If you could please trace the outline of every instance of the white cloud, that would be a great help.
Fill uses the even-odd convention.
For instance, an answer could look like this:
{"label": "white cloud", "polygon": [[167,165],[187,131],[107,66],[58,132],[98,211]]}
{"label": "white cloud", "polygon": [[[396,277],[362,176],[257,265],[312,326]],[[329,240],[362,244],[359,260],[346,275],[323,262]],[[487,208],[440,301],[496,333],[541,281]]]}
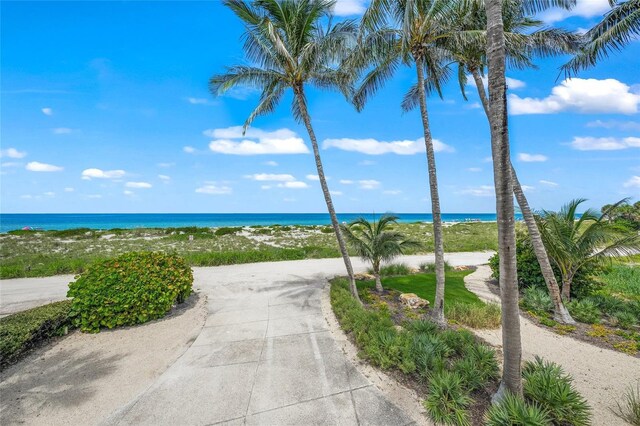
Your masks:
{"label": "white cloud", "polygon": [[167,175],[160,174],[159,176],[158,174],[158,178],[162,180],[162,181],[166,183],[170,181],[171,179],[171,177]]}
{"label": "white cloud", "polygon": [[398,195],[402,193],[402,191],[400,190],[385,190],[384,189],[383,194],[388,195]]}
{"label": "white cloud", "polygon": [[192,154],[196,152],[196,149],[194,147],[190,146],[184,146],[182,151],[188,154]]}
{"label": "white cloud", "polygon": [[569,10],[558,8],[552,8],[545,11],[539,17],[544,21],[549,24],[560,21],[575,16],[585,18],[589,18],[598,17],[604,14],[611,9],[609,4],[609,0],[577,0],[575,6]]}
{"label": "white cloud", "polygon": [[540,154],[519,153],[518,156],[518,160],[524,162],[544,162],[548,160],[548,157],[544,155]]}
{"label": "white cloud", "polygon": [[165,163],[157,163],[157,166],[161,168],[169,168],[175,166],[175,163],[163,162]]}
{"label": "white cloud", "polygon": [[362,166],[372,166],[377,164],[377,162],[370,160],[363,160],[357,163],[359,164],[357,165]]}
{"label": "white cloud", "polygon": [[464,195],[469,195],[477,197],[489,197],[494,196],[495,192],[495,187],[488,185],[480,185],[482,186],[468,188],[458,192]]}
{"label": "white cloud", "polygon": [[274,167],[278,166],[278,163],[275,161],[267,161],[262,164],[269,166]]}
{"label": "white cloud", "polygon": [[65,187],[64,190],[64,192],[73,192],[76,190],[72,187]]}
{"label": "white cloud", "polygon": [[27,163],[25,168],[30,171],[37,172],[58,172],[63,170],[63,167],[53,165],[35,161]]}
{"label": "white cloud", "polygon": [[582,151],[601,150],[601,151],[616,150],[621,150],[629,148],[640,148],[640,137],[634,137],[619,138],[609,137],[603,137],[599,138],[593,137],[574,137],[574,138],[570,145],[574,149]]}
{"label": "white cloud", "polygon": [[[514,78],[506,77],[506,81],[508,89],[517,90],[526,87],[526,83],[523,81]],[[472,75],[467,75],[467,85],[475,87],[475,81]],[[481,77],[485,90],[488,86],[488,78],[485,74],[485,76]],[[477,107],[482,107],[479,103]]]}
{"label": "white cloud", "polygon": [[24,163],[16,162],[4,162],[0,164],[1,167],[6,168],[15,167],[19,167]]}
{"label": "white cloud", "polygon": [[367,179],[369,180],[359,180],[358,182],[359,184],[361,189],[369,190],[376,189],[380,186],[381,183],[379,181],[371,179]]}
{"label": "white cloud", "polygon": [[261,185],[261,189],[264,190],[268,190],[272,188],[272,186],[270,185]]}
{"label": "white cloud", "polygon": [[86,196],[86,198],[93,199],[101,199],[102,197],[102,195],[100,194],[90,194]]}
{"label": "white cloud", "polygon": [[366,9],[365,0],[337,0],[335,4],[333,9],[333,13],[337,16],[346,16],[359,15],[363,14]]}
{"label": "white cloud", "polygon": [[288,182],[281,183],[277,185],[278,187],[292,189],[299,189],[308,188],[308,186],[305,182],[299,181],[286,181]]}
{"label": "white cloud", "polygon": [[596,120],[591,122],[587,123],[587,127],[597,128],[598,127],[609,129],[615,129],[627,131],[635,130],[636,131],[640,131],[640,122],[611,120],[605,121],[600,120]]}
{"label": "white cloud", "polygon": [[55,192],[51,191],[46,191],[48,192],[44,192],[43,195],[47,197],[55,197]]}
{"label": "white cloud", "polygon": [[523,192],[527,192],[535,189],[535,187],[527,185],[521,185],[521,189],[522,187]]}
{"label": "white cloud", "polygon": [[330,191],[330,194],[334,196],[342,196],[343,194],[343,192],[341,191]]}
{"label": "white cloud", "polygon": [[52,133],[58,135],[66,134],[70,134],[74,132],[74,130],[70,128],[62,127],[58,128],[55,128],[51,129]]}
{"label": "white cloud", "polygon": [[470,172],[481,172],[482,170],[481,168],[475,167],[472,167],[465,169]]}
{"label": "white cloud", "polygon": [[556,187],[560,185],[559,184],[555,182],[546,180],[539,180],[539,182],[540,184],[552,187]]}
{"label": "white cloud", "polygon": [[53,111],[52,108],[46,107],[44,108],[42,108],[41,111],[44,115],[50,116],[53,115]]}
{"label": "white cloud", "polygon": [[[366,139],[357,139],[343,138],[341,139],[326,139],[323,143],[323,148],[326,149],[333,147],[346,151],[358,152],[370,155],[380,155],[389,153],[393,153],[399,155],[412,155],[425,152],[424,139],[408,140],[385,142],[370,138]],[[435,152],[454,152],[453,148],[434,138],[433,143]]]}
{"label": "white cloud", "polygon": [[265,131],[255,128],[249,128],[244,136],[242,134],[242,126],[235,126],[227,128],[208,130],[204,132],[205,136],[212,137],[209,147],[213,152],[232,155],[254,155],[277,154],[306,154],[310,152],[303,140],[293,131],[285,128],[273,131]]}
{"label": "white cloud", "polygon": [[245,175],[245,178],[258,181],[278,181],[282,182],[289,181],[294,181],[296,180],[294,176],[289,174],[277,174],[259,173],[261,174]]}
{"label": "white cloud", "polygon": [[342,184],[346,185],[350,185],[354,183],[354,181],[353,180],[342,179],[342,180],[338,181]]}
{"label": "white cloud", "polygon": [[31,199],[33,198],[32,195],[28,194],[24,194],[19,197],[22,199]]}
{"label": "white cloud", "polygon": [[319,181],[319,176],[314,174],[310,174],[306,175],[306,177],[307,180],[315,181]]}
{"label": "white cloud", "polygon": [[89,169],[85,169],[81,174],[82,179],[87,180],[94,179],[118,179],[123,177],[127,173],[123,170],[103,170],[95,168],[91,168]]}
{"label": "white cloud", "polygon": [[509,95],[509,102],[510,112],[515,115],[532,114],[550,114],[565,111],[571,111],[581,113],[609,113],[632,114],[637,112],[640,101],[640,95],[632,92],[629,86],[615,79],[603,79],[605,80],[573,78],[565,80],[553,88],[551,94],[545,98],[522,98],[514,94]]}
{"label": "white cloud", "polygon": [[125,195],[130,196],[136,194],[132,191],[128,190],[124,190],[123,193]]}
{"label": "white cloud", "polygon": [[27,153],[23,151],[20,151],[15,148],[9,147],[11,148],[3,149],[5,150],[0,150],[0,158],[5,157],[16,159],[20,159],[26,157]]}
{"label": "white cloud", "polygon": [[227,195],[232,193],[232,188],[228,186],[224,185],[220,185],[213,182],[209,182],[203,186],[196,189],[195,192],[198,193],[213,195]]}
{"label": "white cloud", "polygon": [[187,100],[187,102],[193,105],[211,105],[215,103],[211,100],[206,98],[201,98],[189,97],[185,99]]}
{"label": "white cloud", "polygon": [[631,178],[624,183],[624,187],[629,188],[629,187],[633,187],[640,188],[640,176],[632,176]]}
{"label": "white cloud", "polygon": [[151,184],[147,182],[126,182],[125,186],[128,188],[132,188],[147,189],[152,187],[152,184]]}

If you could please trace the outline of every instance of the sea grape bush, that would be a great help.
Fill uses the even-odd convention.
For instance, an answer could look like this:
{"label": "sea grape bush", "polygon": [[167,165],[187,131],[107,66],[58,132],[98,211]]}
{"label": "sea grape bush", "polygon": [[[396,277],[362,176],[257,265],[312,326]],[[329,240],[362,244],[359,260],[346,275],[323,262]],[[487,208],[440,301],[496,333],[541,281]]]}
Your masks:
{"label": "sea grape bush", "polygon": [[192,272],[186,261],[177,255],[158,252],[130,252],[115,258],[98,262],[89,267],[86,272],[76,277],[76,281],[70,283],[67,296],[73,298],[70,316],[77,327],[86,332],[99,332],[101,328],[110,328],[138,324],[163,317],[175,303],[182,303],[192,292],[193,277]]}

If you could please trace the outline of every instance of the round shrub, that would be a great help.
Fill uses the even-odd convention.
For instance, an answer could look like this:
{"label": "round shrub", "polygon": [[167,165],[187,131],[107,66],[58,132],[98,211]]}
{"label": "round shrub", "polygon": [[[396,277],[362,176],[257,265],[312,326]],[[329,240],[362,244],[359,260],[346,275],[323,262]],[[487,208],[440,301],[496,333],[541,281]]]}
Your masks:
{"label": "round shrub", "polygon": [[580,322],[591,324],[595,324],[600,322],[601,313],[597,306],[595,302],[590,299],[583,299],[585,300],[572,301],[567,303],[567,307],[570,313],[574,319]]}
{"label": "round shrub", "polygon": [[192,292],[193,275],[190,268],[183,259],[175,255],[158,252],[130,252],[113,259],[98,262],[89,267],[86,272],[76,277],[76,281],[70,284],[67,296],[73,298],[70,315],[75,325],[85,332],[98,332],[102,327],[112,328],[120,326],[139,324],[162,317],[170,310],[175,303],[182,303]]}

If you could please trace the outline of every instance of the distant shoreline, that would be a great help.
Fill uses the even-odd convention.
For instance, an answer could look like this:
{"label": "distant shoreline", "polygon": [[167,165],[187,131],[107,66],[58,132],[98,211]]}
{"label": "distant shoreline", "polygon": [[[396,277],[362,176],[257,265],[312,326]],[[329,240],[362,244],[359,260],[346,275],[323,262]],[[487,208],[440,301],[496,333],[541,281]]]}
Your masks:
{"label": "distant shoreline", "polygon": [[[212,213],[150,214],[146,213],[136,214],[16,214],[1,213],[0,218],[0,233],[27,228],[44,231],[53,230],[64,230],[84,228],[95,230],[159,228],[205,227],[211,228],[218,227],[266,226],[324,226],[330,224],[329,214],[317,213],[223,213]],[[443,213],[442,217],[443,223],[480,222],[496,222],[496,215],[492,213]],[[409,213],[393,213],[398,216],[401,223],[431,223],[433,219],[431,214]],[[370,220],[381,215],[369,213],[345,213],[337,215],[340,222],[348,222],[359,217],[364,217]],[[516,214],[517,219],[521,218]]]}

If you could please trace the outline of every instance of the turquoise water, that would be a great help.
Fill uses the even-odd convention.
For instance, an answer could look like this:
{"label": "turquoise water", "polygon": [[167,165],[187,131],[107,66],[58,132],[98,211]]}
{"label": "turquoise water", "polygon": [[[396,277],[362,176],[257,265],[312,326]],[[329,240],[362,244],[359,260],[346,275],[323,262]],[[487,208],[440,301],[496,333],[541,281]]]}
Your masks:
{"label": "turquoise water", "polygon": [[[203,227],[264,225],[322,225],[330,223],[329,214],[303,213],[249,213],[227,214],[212,213],[200,214],[183,214],[0,214],[0,233],[27,227],[35,229],[52,230],[60,230],[78,228],[105,229],[122,228],[126,229],[137,228],[158,228],[194,226]],[[447,222],[482,221],[496,221],[496,215],[488,213],[448,213],[442,215],[442,219]],[[401,222],[432,222],[432,214],[398,213]],[[340,222],[347,222],[359,217],[372,219],[374,215],[363,213],[337,214]]]}

